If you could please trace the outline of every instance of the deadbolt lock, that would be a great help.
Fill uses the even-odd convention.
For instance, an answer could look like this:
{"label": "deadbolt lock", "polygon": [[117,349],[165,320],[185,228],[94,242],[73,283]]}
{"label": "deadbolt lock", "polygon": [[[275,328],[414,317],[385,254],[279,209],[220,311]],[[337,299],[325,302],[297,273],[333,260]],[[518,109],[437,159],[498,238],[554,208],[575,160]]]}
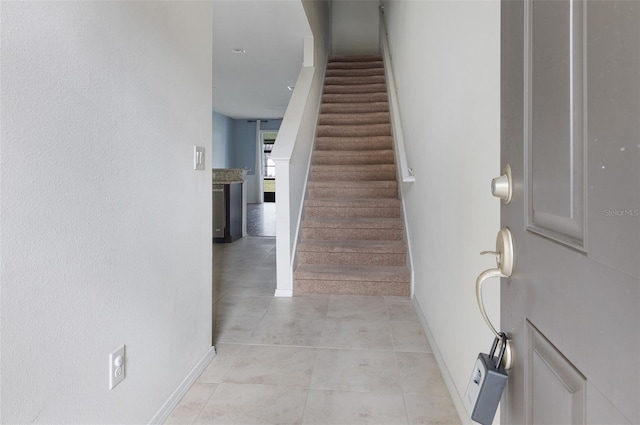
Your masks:
{"label": "deadbolt lock", "polygon": [[493,179],[491,183],[491,191],[492,195],[501,199],[502,199],[505,204],[509,204],[511,200],[512,196],[512,175],[510,165],[506,164],[504,168],[502,175]]}

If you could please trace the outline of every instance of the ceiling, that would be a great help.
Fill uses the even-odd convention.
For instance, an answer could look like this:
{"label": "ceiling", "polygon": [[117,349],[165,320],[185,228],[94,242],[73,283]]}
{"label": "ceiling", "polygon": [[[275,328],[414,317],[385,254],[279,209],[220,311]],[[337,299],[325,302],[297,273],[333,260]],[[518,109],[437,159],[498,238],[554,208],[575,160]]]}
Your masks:
{"label": "ceiling", "polygon": [[[303,51],[304,37],[311,36],[311,32],[301,0],[215,0],[213,4],[214,9],[213,26],[213,110],[235,119],[267,119],[282,118],[292,93],[287,86],[294,86],[303,61]],[[245,53],[234,53],[233,49],[242,49]]]}

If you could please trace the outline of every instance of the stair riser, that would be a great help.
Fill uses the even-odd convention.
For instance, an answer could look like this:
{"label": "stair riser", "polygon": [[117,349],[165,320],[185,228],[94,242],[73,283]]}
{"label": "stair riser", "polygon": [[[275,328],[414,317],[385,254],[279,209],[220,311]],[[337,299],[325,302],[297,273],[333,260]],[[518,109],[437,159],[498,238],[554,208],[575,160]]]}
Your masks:
{"label": "stair riser", "polygon": [[376,124],[374,125],[345,125],[335,126],[319,125],[317,133],[318,137],[357,137],[380,136],[391,136],[391,128],[390,124]]}
{"label": "stair riser", "polygon": [[366,208],[368,207],[328,207],[314,206],[305,208],[305,216],[311,218],[400,218],[400,208],[390,207]]}
{"label": "stair riser", "polygon": [[386,92],[382,93],[353,94],[323,94],[322,99],[322,103],[356,103],[379,102],[387,102],[388,100]]}
{"label": "stair riser", "polygon": [[380,113],[336,114],[320,114],[318,125],[355,125],[378,124],[389,124],[390,121],[388,112],[378,112]]}
{"label": "stair riser", "polygon": [[315,294],[359,295],[397,296],[410,297],[410,282],[392,282],[346,281],[319,280],[309,279],[302,280],[296,279],[294,287],[294,295]]}
{"label": "stair riser", "polygon": [[385,112],[389,111],[387,102],[369,102],[365,103],[326,103],[321,105],[320,110],[321,114],[329,113],[338,114],[351,114],[364,113]]}
{"label": "stair riser", "polygon": [[314,156],[313,163],[315,165],[367,165],[384,164],[389,165],[394,163],[394,159],[393,154],[388,155],[384,155],[374,156],[373,155],[351,156]]}
{"label": "stair riser", "polygon": [[345,94],[368,93],[386,93],[386,83],[374,83],[376,84],[346,85],[326,85],[324,88],[324,94]]}
{"label": "stair riser", "polygon": [[361,151],[374,150],[389,150],[393,148],[392,142],[390,139],[384,140],[368,140],[364,138],[360,141],[344,140],[340,140],[340,138],[330,139],[325,140],[318,138],[316,141],[316,150],[333,151],[340,151],[357,150]]}
{"label": "stair riser", "polygon": [[341,76],[326,77],[324,83],[325,81],[325,86],[332,85],[352,85],[375,84],[379,84],[386,83],[385,76],[383,75],[373,75],[369,76],[360,76],[356,77],[348,76]]}
{"label": "stair riser", "polygon": [[403,241],[404,233],[402,229],[377,229],[373,228],[367,229],[345,229],[323,228],[302,228],[302,235],[303,239],[327,240],[345,241],[343,240],[365,240],[396,241]]}
{"label": "stair riser", "polygon": [[309,198],[314,199],[341,198],[347,199],[378,198],[398,198],[398,189],[373,189],[375,188],[359,189],[346,188],[338,189],[323,188],[319,189],[308,189]]}

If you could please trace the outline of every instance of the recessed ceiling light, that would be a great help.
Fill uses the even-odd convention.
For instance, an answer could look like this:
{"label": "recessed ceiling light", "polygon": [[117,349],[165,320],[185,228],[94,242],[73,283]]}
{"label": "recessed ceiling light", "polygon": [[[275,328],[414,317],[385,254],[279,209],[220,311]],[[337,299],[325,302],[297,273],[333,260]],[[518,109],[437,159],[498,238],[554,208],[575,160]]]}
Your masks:
{"label": "recessed ceiling light", "polygon": [[289,91],[293,91],[295,87],[296,86],[291,85],[287,86],[287,87]]}
{"label": "recessed ceiling light", "polygon": [[238,54],[245,54],[246,52],[246,50],[245,49],[235,48],[231,50],[233,51],[231,52]]}

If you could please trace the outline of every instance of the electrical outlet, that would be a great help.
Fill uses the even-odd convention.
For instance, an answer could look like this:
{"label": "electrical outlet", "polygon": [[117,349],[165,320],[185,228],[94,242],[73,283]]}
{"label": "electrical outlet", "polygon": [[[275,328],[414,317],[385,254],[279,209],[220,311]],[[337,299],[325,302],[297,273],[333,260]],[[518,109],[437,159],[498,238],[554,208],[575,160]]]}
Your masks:
{"label": "electrical outlet", "polygon": [[117,349],[109,355],[109,389],[112,389],[122,381],[125,377],[125,345],[123,345]]}

